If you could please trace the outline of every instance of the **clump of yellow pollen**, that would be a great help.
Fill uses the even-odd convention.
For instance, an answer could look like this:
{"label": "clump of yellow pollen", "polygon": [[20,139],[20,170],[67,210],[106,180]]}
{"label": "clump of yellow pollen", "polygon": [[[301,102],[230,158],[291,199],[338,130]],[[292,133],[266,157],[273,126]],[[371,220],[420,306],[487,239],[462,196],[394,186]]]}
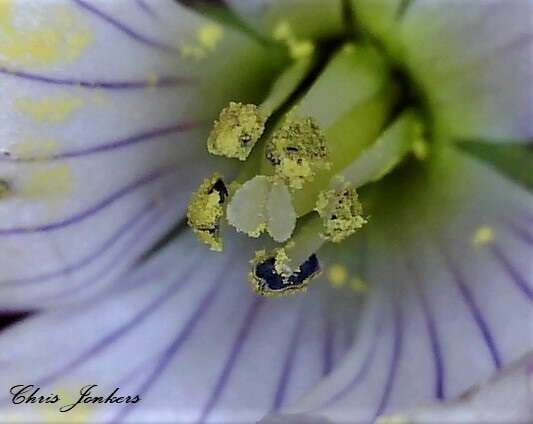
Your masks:
{"label": "clump of yellow pollen", "polygon": [[301,189],[305,183],[313,180],[318,170],[329,168],[328,153],[325,137],[316,122],[311,118],[289,119],[273,136],[269,141],[266,148],[266,156],[275,168],[276,174],[284,180],[291,189]]}
{"label": "clump of yellow pollen", "polygon": [[220,234],[220,221],[224,215],[224,205],[228,194],[226,189],[219,174],[214,174],[212,177],[206,178],[196,191],[193,194],[188,206],[187,214],[188,222],[195,233],[202,242],[209,246],[211,250],[217,251],[221,251],[223,247],[222,240]]}
{"label": "clump of yellow pollen", "polygon": [[256,143],[263,133],[266,119],[262,115],[256,105],[230,102],[229,106],[223,109],[215,123],[207,141],[208,151],[212,154],[232,158],[236,158],[242,161],[246,160]]}
{"label": "clump of yellow pollen", "polygon": [[320,192],[316,204],[315,209],[323,220],[324,230],[322,234],[325,239],[332,242],[340,242],[350,236],[367,223],[366,219],[362,217],[362,206],[358,199],[357,193],[355,189],[350,187],[345,187],[339,190],[331,189]]}

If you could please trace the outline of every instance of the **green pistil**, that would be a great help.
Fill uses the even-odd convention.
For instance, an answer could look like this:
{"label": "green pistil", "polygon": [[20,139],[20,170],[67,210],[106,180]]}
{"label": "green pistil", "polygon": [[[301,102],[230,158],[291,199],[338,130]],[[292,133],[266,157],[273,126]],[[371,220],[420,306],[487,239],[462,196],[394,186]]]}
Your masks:
{"label": "green pistil", "polygon": [[301,189],[305,182],[311,182],[318,170],[329,167],[326,141],[319,127],[312,118],[292,119],[288,118],[286,123],[279,129],[267,143],[266,148],[266,157],[274,167],[276,174],[284,180],[292,189]]}
{"label": "green pistil", "polygon": [[323,220],[324,230],[322,234],[326,240],[337,243],[342,241],[353,234],[365,224],[367,223],[366,219],[362,217],[363,209],[361,203],[359,202],[357,193],[355,189],[346,185],[344,188],[327,190],[323,191],[319,194],[315,209]]}
{"label": "green pistil", "polygon": [[257,238],[266,230],[276,242],[284,242],[292,235],[296,222],[296,215],[293,208],[290,194],[284,183],[272,177],[262,176],[256,176],[243,184],[236,190],[227,208],[227,218],[230,225],[252,237]]}
{"label": "green pistil", "polygon": [[211,250],[218,251],[222,251],[223,246],[220,234],[220,224],[224,214],[224,205],[228,196],[228,192],[220,175],[215,173],[212,177],[206,178],[196,191],[192,195],[187,212],[188,223],[201,242],[209,246]]}

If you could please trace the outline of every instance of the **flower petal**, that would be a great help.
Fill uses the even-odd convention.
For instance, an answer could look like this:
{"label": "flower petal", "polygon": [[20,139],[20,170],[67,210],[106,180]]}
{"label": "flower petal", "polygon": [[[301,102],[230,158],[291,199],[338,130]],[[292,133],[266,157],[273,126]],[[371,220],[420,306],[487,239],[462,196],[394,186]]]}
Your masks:
{"label": "flower petal", "polygon": [[427,405],[398,414],[397,418],[413,423],[474,422],[492,422],[497,423],[510,422],[531,422],[533,418],[533,412],[531,408],[531,391],[533,380],[533,357],[530,353],[524,358],[512,364],[496,374],[493,378],[484,384],[478,386],[464,394],[458,399],[451,402]]}
{"label": "flower petal", "polygon": [[391,52],[407,67],[409,72],[420,86],[434,114],[437,126],[444,134],[460,139],[470,139],[483,138],[487,141],[522,141],[533,138],[533,69],[531,59],[533,55],[533,8],[531,2],[520,0],[493,0],[464,2],[457,0],[420,0],[416,1],[382,0],[353,0],[356,15],[365,27],[383,41]]}
{"label": "flower petal", "polygon": [[[4,99],[0,106],[0,180],[10,193],[0,199],[0,306],[9,309],[27,308],[72,301],[95,292],[125,270],[181,217],[190,192],[214,164],[206,158],[204,144],[209,117],[229,99],[228,95],[248,97],[253,92],[251,81],[263,81],[271,66],[263,66],[270,59],[262,47],[231,30],[222,29],[172,1],[153,1],[148,5],[126,1],[84,0],[46,2],[22,0],[16,2],[3,2],[0,7],[2,43],[0,47],[0,89]],[[211,40],[205,61],[193,61],[185,53],[203,40],[197,33],[207,27],[219,38]],[[232,68],[244,61],[248,65],[240,79],[223,80],[229,75],[220,71],[220,67]],[[223,82],[229,91],[213,89],[208,100],[205,96],[206,90]],[[225,57],[220,66],[206,64],[219,57]],[[208,78],[213,71],[217,78]]]}
{"label": "flower petal", "polygon": [[[141,401],[135,405],[115,404],[79,408],[91,422],[109,421],[150,422],[185,422],[198,421],[252,422],[294,400],[331,371],[347,349],[353,333],[354,301],[350,299],[336,301],[322,292],[319,286],[307,296],[278,299],[265,299],[255,296],[245,280],[247,260],[241,256],[251,245],[232,241],[233,254],[216,254],[208,252],[188,233],[158,254],[148,263],[115,286],[122,296],[107,296],[104,300],[79,307],[42,313],[8,329],[0,335],[1,414],[24,421],[39,419],[47,414],[55,419],[61,415],[76,421],[76,412],[63,414],[57,412],[59,406],[73,402],[80,388],[88,384],[99,384],[94,392],[109,394],[118,386],[121,394],[140,395]],[[13,405],[8,397],[10,387],[21,382],[30,382],[41,387],[41,391],[65,393],[64,400],[54,405]],[[65,335],[84,334],[82,339]]]}
{"label": "flower petal", "polygon": [[364,422],[427,402],[452,399],[533,349],[533,343],[527,329],[531,321],[533,294],[533,248],[530,222],[533,209],[533,195],[483,165],[456,152],[449,152],[436,159],[424,170],[396,173],[392,187],[379,194],[369,223],[365,228],[368,244],[365,280],[374,288],[362,316],[354,346],[340,365],[306,397],[284,412],[317,414],[337,422],[352,420]]}

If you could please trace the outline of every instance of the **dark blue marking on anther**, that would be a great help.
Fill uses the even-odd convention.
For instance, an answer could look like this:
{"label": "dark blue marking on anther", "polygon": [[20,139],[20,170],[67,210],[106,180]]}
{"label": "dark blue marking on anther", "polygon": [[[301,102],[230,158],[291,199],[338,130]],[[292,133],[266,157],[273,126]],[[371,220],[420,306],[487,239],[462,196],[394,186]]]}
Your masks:
{"label": "dark blue marking on anther", "polygon": [[219,195],[220,201],[219,199],[219,204],[223,204],[229,195],[228,191],[222,179],[219,178],[210,189],[207,194],[212,194],[215,190]]}
{"label": "dark blue marking on anther", "polygon": [[280,294],[289,291],[296,291],[305,288],[313,276],[320,272],[320,266],[316,254],[312,254],[304,263],[300,265],[299,270],[290,276],[286,277],[278,273],[275,268],[275,257],[271,257],[256,265],[254,271],[254,278],[257,284],[257,291],[261,294],[269,295],[270,294]]}

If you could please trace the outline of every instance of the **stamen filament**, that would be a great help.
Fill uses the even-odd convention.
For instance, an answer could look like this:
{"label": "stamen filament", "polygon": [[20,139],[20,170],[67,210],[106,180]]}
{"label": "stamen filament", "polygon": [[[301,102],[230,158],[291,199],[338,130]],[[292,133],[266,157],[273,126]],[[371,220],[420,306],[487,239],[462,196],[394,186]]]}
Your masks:
{"label": "stamen filament", "polygon": [[355,161],[340,172],[332,181],[332,186],[335,186],[344,181],[350,183],[354,188],[358,188],[370,182],[379,180],[397,166],[405,156],[408,153],[412,150],[414,144],[419,142],[421,121],[414,111],[408,110],[401,115],[383,134],[375,143],[365,150]]}
{"label": "stamen filament", "polygon": [[262,114],[269,117],[286,103],[289,98],[295,91],[316,64],[316,55],[310,55],[293,62],[276,80],[271,87],[268,95],[258,107]]}

